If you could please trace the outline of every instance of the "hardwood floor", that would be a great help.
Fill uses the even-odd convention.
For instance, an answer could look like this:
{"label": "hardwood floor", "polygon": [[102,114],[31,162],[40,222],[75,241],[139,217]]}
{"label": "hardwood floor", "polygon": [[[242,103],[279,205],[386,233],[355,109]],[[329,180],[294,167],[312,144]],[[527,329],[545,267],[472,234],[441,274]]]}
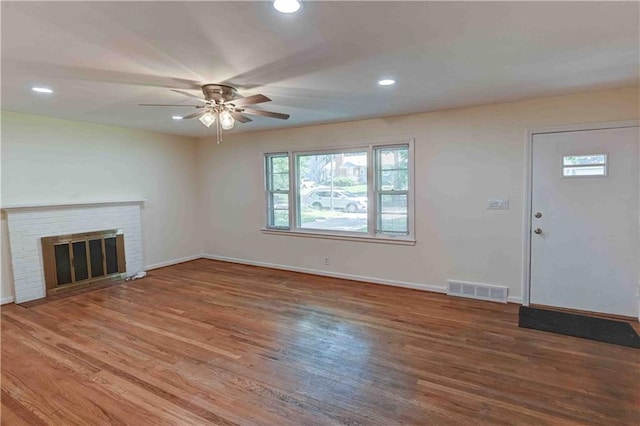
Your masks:
{"label": "hardwood floor", "polygon": [[2,355],[1,378],[2,425],[143,424],[385,425],[466,424],[640,424],[640,350],[517,328],[517,306],[453,298],[438,294],[205,260],[198,260],[150,272],[147,278],[27,308],[14,305],[2,306]]}

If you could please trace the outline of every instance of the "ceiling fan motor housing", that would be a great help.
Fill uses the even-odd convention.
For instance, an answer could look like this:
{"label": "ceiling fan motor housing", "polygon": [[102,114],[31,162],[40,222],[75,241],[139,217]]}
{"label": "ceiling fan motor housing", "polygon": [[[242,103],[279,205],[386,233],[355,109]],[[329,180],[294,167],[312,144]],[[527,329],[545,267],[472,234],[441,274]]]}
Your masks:
{"label": "ceiling fan motor housing", "polygon": [[227,102],[235,98],[237,92],[235,88],[230,86],[217,84],[208,84],[201,87],[206,100],[210,101],[214,101],[219,104],[220,103]]}

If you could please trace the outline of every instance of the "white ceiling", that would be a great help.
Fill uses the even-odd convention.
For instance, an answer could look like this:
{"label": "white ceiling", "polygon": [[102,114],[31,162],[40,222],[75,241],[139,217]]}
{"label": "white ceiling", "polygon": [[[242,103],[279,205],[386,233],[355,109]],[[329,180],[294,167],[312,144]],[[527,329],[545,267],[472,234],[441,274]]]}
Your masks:
{"label": "white ceiling", "polygon": [[[300,13],[283,16],[264,2],[2,2],[2,109],[194,136],[214,133],[195,120],[174,121],[169,117],[192,111],[185,108],[141,108],[138,103],[193,103],[168,88],[192,89],[203,83],[224,83],[236,86],[244,96],[262,92],[274,100],[261,108],[291,114],[289,121],[255,117],[252,123],[236,126],[235,132],[384,116],[639,84],[640,2],[320,2],[306,1]],[[54,95],[39,95],[29,91],[34,84],[54,88]],[[384,76],[397,79],[396,86],[380,87],[375,83]]]}

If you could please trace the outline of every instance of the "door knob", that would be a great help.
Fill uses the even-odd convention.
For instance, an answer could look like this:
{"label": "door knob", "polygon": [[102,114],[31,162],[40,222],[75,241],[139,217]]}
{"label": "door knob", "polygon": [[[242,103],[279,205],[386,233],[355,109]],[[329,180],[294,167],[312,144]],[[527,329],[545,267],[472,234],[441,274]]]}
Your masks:
{"label": "door knob", "polygon": [[534,231],[534,233],[540,235],[538,234],[542,234],[542,229],[538,228],[537,227]]}
{"label": "door knob", "polygon": [[536,212],[534,216],[536,217],[534,218],[540,218],[542,217],[542,213],[540,212]]}

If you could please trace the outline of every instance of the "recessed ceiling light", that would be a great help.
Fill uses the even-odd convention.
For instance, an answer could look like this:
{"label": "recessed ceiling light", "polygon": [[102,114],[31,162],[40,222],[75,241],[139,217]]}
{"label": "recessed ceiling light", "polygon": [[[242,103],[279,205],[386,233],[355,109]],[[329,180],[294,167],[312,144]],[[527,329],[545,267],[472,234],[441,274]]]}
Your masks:
{"label": "recessed ceiling light", "polygon": [[38,87],[32,87],[32,91],[40,93],[53,93],[53,90],[49,89],[50,88]]}
{"label": "recessed ceiling light", "polygon": [[274,0],[273,7],[278,11],[282,13],[286,13],[287,14],[296,12],[300,9],[301,5],[298,0]]}
{"label": "recessed ceiling light", "polygon": [[172,116],[172,119],[177,120],[181,120],[184,118],[181,116],[174,116],[176,115]]}
{"label": "recessed ceiling light", "polygon": [[382,86],[387,86],[395,84],[396,81],[392,79],[383,79],[378,81],[378,84]]}

